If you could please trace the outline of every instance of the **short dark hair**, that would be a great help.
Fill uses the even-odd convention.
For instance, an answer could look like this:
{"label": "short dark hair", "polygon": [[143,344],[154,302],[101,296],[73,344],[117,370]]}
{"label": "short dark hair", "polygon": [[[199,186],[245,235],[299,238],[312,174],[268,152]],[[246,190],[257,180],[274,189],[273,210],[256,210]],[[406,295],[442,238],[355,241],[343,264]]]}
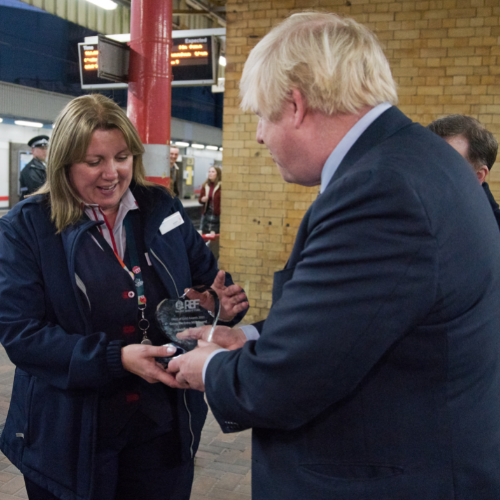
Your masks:
{"label": "short dark hair", "polygon": [[467,161],[476,169],[484,165],[490,170],[495,162],[497,155],[498,147],[498,143],[494,136],[476,119],[468,116],[455,114],[434,121],[427,126],[431,131],[444,138],[463,135],[467,140],[469,145]]}

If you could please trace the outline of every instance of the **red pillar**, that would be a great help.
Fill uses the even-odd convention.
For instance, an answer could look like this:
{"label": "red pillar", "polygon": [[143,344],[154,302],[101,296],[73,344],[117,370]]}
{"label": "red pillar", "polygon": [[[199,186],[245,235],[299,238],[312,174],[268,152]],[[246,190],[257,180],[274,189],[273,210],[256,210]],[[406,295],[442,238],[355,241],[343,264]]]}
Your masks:
{"label": "red pillar", "polygon": [[128,100],[128,116],[136,127],[146,150],[143,160],[148,180],[165,185],[169,185],[169,155],[171,108],[171,66],[170,62],[172,19],[172,0],[131,0],[131,28]]}

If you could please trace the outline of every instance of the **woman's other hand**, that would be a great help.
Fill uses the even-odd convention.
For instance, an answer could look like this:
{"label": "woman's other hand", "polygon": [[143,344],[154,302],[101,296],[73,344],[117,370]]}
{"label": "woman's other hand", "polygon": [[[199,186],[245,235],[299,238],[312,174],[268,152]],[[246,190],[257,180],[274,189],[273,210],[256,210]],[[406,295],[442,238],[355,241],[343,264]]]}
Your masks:
{"label": "woman's other hand", "polygon": [[[225,272],[220,269],[211,287],[217,293],[220,303],[221,310],[219,317],[220,321],[228,322],[232,320],[235,316],[249,307],[248,299],[240,286],[235,284],[229,286],[225,286]],[[208,292],[199,293],[190,288],[186,293],[187,297],[192,300],[199,299],[201,306],[215,314],[215,304],[212,295]]]}

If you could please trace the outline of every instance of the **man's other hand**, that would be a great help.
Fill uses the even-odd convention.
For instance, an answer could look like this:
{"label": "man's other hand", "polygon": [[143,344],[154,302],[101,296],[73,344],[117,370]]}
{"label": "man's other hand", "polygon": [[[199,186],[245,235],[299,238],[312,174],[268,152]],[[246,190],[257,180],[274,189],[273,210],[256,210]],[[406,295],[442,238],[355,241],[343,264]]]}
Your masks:
{"label": "man's other hand", "polygon": [[[233,329],[225,326],[217,326],[214,331],[211,342],[223,348],[230,350],[234,350],[242,347],[247,340],[243,330],[237,328]],[[178,339],[198,339],[207,342],[212,327],[208,325],[203,327],[191,328],[177,334]]]}

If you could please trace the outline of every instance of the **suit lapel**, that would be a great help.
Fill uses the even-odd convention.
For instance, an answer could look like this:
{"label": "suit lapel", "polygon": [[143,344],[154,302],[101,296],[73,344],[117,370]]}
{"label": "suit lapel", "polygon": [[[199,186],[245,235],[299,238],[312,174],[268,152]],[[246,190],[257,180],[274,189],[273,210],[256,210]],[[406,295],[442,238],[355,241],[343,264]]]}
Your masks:
{"label": "suit lapel", "polygon": [[304,216],[299,227],[293,248],[285,268],[289,268],[294,267],[300,258],[300,254],[303,248],[304,248],[305,242],[309,233],[308,224],[311,213],[315,202],[313,202]]}

